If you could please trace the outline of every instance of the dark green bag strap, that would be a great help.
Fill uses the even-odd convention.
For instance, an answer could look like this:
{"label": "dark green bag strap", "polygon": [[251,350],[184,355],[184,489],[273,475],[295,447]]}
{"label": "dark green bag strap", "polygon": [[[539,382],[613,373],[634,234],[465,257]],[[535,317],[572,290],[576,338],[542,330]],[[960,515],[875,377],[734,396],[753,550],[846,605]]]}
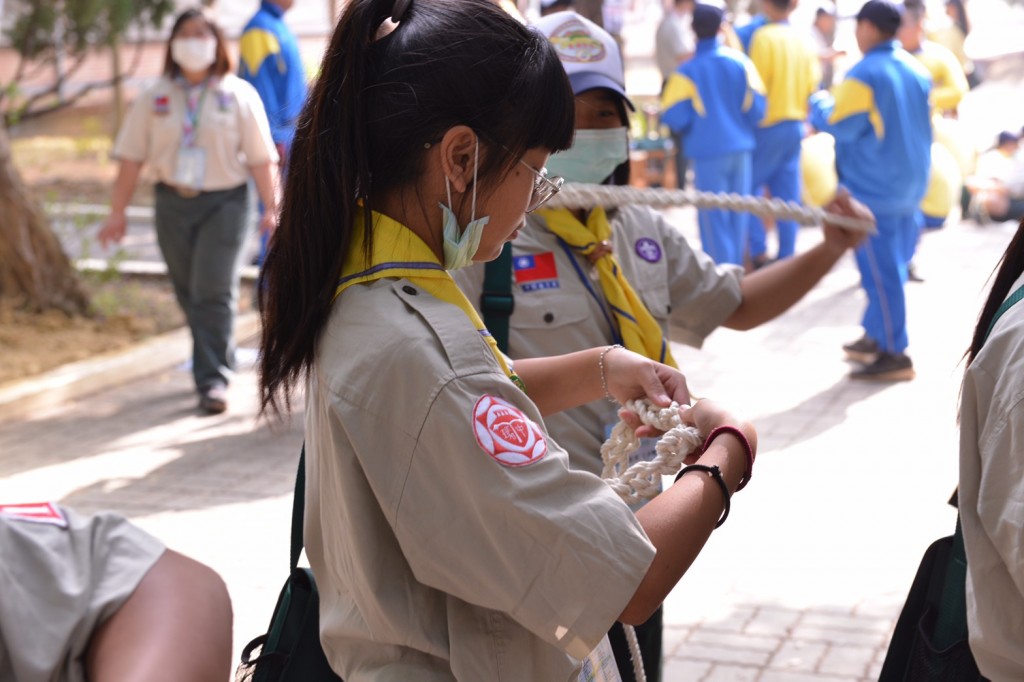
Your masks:
{"label": "dark green bag strap", "polygon": [[514,297],[511,292],[512,280],[512,245],[508,241],[504,246],[498,258],[486,263],[483,289],[480,299],[480,308],[485,326],[497,343],[502,352],[508,353],[510,319],[515,307]]}
{"label": "dark green bag strap", "polygon": [[305,448],[303,444],[300,454],[294,492],[291,524],[290,567],[289,576],[293,573],[297,567],[300,554],[303,548],[304,502],[305,469],[304,464]]}
{"label": "dark green bag strap", "polygon": [[[942,598],[942,608],[940,608],[934,632],[934,643],[941,651],[967,636],[966,620],[966,597],[965,592],[967,560],[960,518],[958,512],[952,550],[943,583]],[[1024,285],[1013,292],[996,311],[986,333],[984,344],[1000,317],[1015,304],[1024,299]]]}

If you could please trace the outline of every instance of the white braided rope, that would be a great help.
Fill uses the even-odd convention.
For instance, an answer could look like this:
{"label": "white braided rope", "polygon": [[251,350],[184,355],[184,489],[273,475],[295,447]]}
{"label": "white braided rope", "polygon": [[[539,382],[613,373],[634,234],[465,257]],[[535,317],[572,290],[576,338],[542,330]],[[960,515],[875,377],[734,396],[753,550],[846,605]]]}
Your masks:
{"label": "white braided rope", "polygon": [[[644,424],[656,427],[664,432],[655,447],[656,455],[652,461],[641,461],[629,466],[629,457],[639,446],[640,442],[634,431],[621,421],[613,429],[609,439],[600,447],[604,466],[601,477],[628,504],[655,497],[660,490],[660,476],[677,473],[687,455],[701,447],[703,442],[698,431],[681,423],[678,412],[680,406],[674,402],[668,407],[658,408],[645,399],[625,401],[624,407],[638,415]],[[636,682],[647,682],[638,641],[633,626],[623,624],[624,633],[628,644]]]}
{"label": "white braided rope", "polygon": [[800,224],[811,225],[820,224],[827,219],[831,223],[844,228],[876,234],[875,223],[846,216],[828,213],[820,208],[805,206],[795,202],[778,199],[728,193],[705,192],[689,189],[641,188],[622,186],[567,183],[545,205],[552,208],[586,209],[595,206],[608,208],[631,204],[642,204],[654,207],[693,206],[700,209],[718,209],[747,212],[763,217],[770,216],[780,219],[793,220]]}
{"label": "white braided rope", "polygon": [[703,441],[695,428],[681,424],[678,412],[680,406],[674,402],[668,407],[658,408],[645,399],[627,401],[623,406],[628,410],[636,413],[644,424],[652,426],[664,432],[655,446],[656,455],[653,460],[636,462],[629,467],[629,455],[639,447],[640,442],[633,430],[621,421],[614,427],[609,438],[600,448],[604,467],[601,478],[628,504],[655,497],[660,490],[660,477],[677,473],[686,457],[700,447]]}

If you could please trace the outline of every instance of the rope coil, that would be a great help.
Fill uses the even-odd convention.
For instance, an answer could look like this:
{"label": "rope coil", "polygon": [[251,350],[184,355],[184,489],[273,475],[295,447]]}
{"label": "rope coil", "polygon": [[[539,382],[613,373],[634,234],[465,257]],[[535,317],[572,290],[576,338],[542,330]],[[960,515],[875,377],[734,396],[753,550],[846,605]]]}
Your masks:
{"label": "rope coil", "polygon": [[643,423],[654,427],[664,432],[655,446],[656,457],[649,461],[640,461],[629,466],[629,456],[639,447],[640,442],[633,429],[621,421],[615,425],[608,440],[600,447],[604,467],[601,476],[612,489],[628,504],[634,504],[644,499],[653,499],[660,491],[660,478],[664,475],[674,475],[680,468],[687,456],[701,448],[703,441],[696,428],[684,425],[679,421],[679,405],[674,402],[669,407],[659,408],[645,399],[625,401],[624,408],[637,414]]}
{"label": "rope coil", "polygon": [[693,206],[699,209],[719,209],[751,213],[755,215],[793,221],[805,225],[817,225],[827,221],[842,228],[874,234],[878,232],[873,222],[827,212],[820,208],[810,207],[792,201],[731,193],[706,192],[689,189],[641,188],[621,186],[567,183],[549,201],[545,206],[552,208],[585,209],[595,206],[609,208],[632,204],[643,204],[658,208],[685,206]]}
{"label": "rope coil", "polygon": [[[653,499],[660,491],[660,476],[673,475],[679,470],[686,457],[702,447],[703,441],[696,428],[683,425],[679,417],[680,404],[673,402],[668,407],[660,408],[645,399],[626,400],[624,407],[637,415],[644,424],[652,426],[664,432],[655,446],[656,456],[652,461],[639,461],[630,466],[629,457],[641,444],[633,429],[621,420],[614,427],[609,438],[600,448],[604,465],[601,477],[627,504],[633,504],[644,499]],[[638,641],[633,626],[622,624],[630,651],[636,682],[647,682]]]}

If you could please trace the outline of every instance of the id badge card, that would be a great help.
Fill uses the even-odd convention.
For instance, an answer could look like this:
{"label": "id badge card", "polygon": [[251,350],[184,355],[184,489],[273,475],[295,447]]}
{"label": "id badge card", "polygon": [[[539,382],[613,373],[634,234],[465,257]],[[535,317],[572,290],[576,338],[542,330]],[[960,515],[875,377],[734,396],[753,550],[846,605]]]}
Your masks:
{"label": "id badge card", "polygon": [[582,668],[578,678],[578,682],[622,682],[620,677],[608,636],[606,634],[597,646],[582,663]]}
{"label": "id badge card", "polygon": [[[658,439],[654,438],[642,438],[638,448],[630,454],[628,465],[630,467],[641,461],[652,461],[657,457],[656,446]],[[613,422],[609,422],[604,425],[604,439],[606,443],[611,436],[613,428],[618,424],[617,420]],[[643,500],[628,506],[635,512],[644,506],[649,500]]]}
{"label": "id badge card", "polygon": [[179,149],[175,174],[175,184],[182,187],[198,190],[202,188],[205,177],[206,161],[206,152],[203,148],[191,147],[184,147]]}

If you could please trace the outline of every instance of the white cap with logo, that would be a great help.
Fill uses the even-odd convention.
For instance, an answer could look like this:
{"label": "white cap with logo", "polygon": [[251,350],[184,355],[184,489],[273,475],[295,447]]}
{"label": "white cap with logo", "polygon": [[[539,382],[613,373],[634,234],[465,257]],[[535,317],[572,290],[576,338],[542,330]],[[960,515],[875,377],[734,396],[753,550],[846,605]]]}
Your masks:
{"label": "white cap with logo", "polygon": [[541,18],[533,25],[546,36],[555,48],[569,79],[575,95],[596,88],[607,88],[621,95],[630,109],[635,109],[625,93],[624,69],[619,46],[611,35],[593,22],[575,12],[568,11],[552,14]]}

